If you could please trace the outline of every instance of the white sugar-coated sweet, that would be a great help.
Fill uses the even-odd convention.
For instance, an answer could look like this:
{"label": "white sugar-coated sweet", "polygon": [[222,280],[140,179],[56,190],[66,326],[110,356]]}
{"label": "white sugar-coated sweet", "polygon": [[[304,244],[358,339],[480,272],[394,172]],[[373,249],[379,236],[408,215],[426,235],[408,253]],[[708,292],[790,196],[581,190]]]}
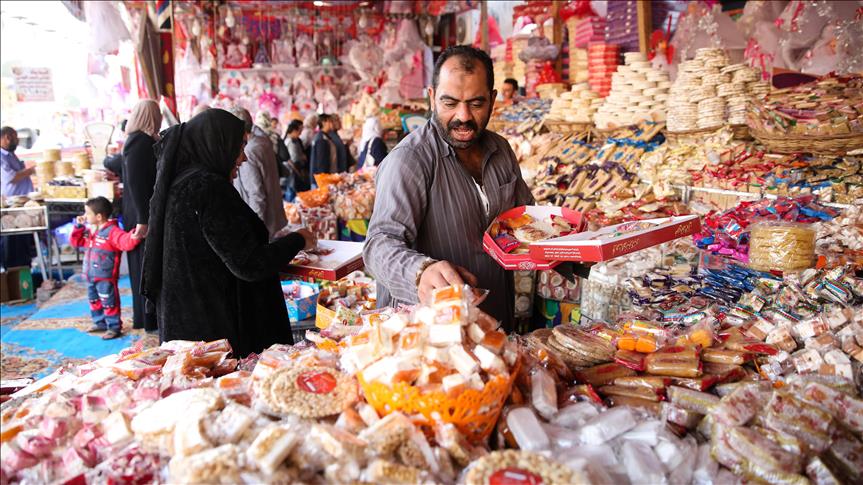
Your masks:
{"label": "white sugar-coated sweet", "polygon": [[543,430],[546,432],[554,449],[569,449],[580,445],[580,437],[577,431],[567,428],[550,424],[542,423]]}
{"label": "white sugar-coated sweet", "polygon": [[599,412],[594,404],[586,401],[582,401],[562,408],[551,420],[553,424],[574,429],[581,426],[591,419],[599,415]]}
{"label": "white sugar-coated sweet", "polygon": [[651,420],[642,423],[621,436],[622,439],[642,442],[650,446],[656,446],[658,442],[658,433],[660,429],[664,427],[664,422],[657,420]]}
{"label": "white sugar-coated sweet", "polygon": [[646,444],[636,441],[624,441],[621,447],[620,452],[621,460],[632,483],[642,483],[656,485],[661,485],[669,483],[665,475],[663,465],[651,448]]}
{"label": "white sugar-coated sweet", "polygon": [[683,459],[680,447],[677,442],[679,440],[669,440],[661,439],[654,448],[654,451],[661,461],[669,470],[673,469],[679,465]]}
{"label": "white sugar-coated sweet", "polygon": [[628,431],[636,426],[637,422],[632,410],[626,407],[617,407],[609,410],[592,419],[580,429],[583,444],[589,444],[587,445],[604,443]]}
{"label": "white sugar-coated sweet", "polygon": [[717,462],[712,458],[710,450],[710,443],[703,443],[698,447],[692,481],[693,485],[710,485],[715,484],[719,466]]}
{"label": "white sugar-coated sweet", "polygon": [[460,324],[435,324],[429,326],[429,342],[433,345],[450,345],[462,342],[462,329]]}
{"label": "white sugar-coated sweet", "polygon": [[548,436],[543,429],[538,419],[532,410],[526,407],[522,407],[511,410],[507,416],[506,422],[518,445],[521,450],[530,451],[538,451],[550,449],[550,441]]}
{"label": "white sugar-coated sweet", "polygon": [[557,395],[555,382],[550,373],[545,369],[541,367],[537,367],[531,375],[531,402],[534,408],[546,419],[550,419],[558,412],[557,401]]}

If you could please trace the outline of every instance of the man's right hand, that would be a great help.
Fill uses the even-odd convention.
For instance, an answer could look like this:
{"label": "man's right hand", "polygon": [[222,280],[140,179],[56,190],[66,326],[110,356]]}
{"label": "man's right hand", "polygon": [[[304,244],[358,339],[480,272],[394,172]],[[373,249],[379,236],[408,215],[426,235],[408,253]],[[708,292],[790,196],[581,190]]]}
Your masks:
{"label": "man's right hand", "polygon": [[461,285],[466,283],[471,286],[477,286],[478,280],[475,276],[464,268],[453,264],[447,261],[439,261],[428,266],[421,274],[418,287],[418,295],[421,303],[427,303],[431,300],[432,291],[439,288],[455,285]]}

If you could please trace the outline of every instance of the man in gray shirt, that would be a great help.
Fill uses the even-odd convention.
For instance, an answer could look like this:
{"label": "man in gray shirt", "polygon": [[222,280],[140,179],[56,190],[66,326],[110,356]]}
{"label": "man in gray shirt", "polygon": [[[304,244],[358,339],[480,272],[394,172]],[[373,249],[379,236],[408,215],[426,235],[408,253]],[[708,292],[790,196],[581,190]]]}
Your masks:
{"label": "man in gray shirt", "polygon": [[512,276],[484,252],[482,242],[484,232],[497,215],[513,207],[532,204],[533,198],[521,175],[516,157],[506,140],[486,129],[497,93],[493,88],[493,63],[486,53],[469,46],[454,46],[443,52],[435,65],[432,86],[429,90],[433,115],[428,123],[402,140],[386,158],[377,175],[377,195],[364,250],[365,265],[378,281],[378,306],[391,306],[428,301],[433,289],[463,283],[492,291],[481,308],[502,322],[507,331],[514,327],[514,289]]}
{"label": "man in gray shirt", "polygon": [[267,134],[257,126],[253,125],[250,113],[242,107],[235,106],[229,111],[245,122],[245,129],[249,136],[245,149],[247,161],[241,165],[233,183],[243,199],[261,219],[265,223],[271,237],[288,224],[284,211],[282,193],[279,180],[276,157],[272,142]]}

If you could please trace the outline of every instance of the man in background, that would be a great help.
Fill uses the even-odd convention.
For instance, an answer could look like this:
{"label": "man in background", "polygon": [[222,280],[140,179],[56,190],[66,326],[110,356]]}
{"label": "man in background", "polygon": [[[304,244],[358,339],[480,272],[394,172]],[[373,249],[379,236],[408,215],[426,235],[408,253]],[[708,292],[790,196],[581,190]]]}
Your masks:
{"label": "man in background", "polygon": [[297,193],[309,190],[310,186],[309,163],[301,138],[301,133],[303,129],[303,122],[299,120],[292,120],[288,126],[286,136],[286,144],[289,154],[289,159],[286,163],[290,172],[288,179],[288,185],[285,196],[285,200],[292,202]]}
{"label": "man in background", "polygon": [[519,89],[518,83],[515,79],[507,78],[501,88],[501,92],[503,104],[507,106],[518,103],[519,99],[518,93]]}
{"label": "man in background", "polygon": [[[18,146],[18,135],[16,130],[8,126],[3,126],[0,130],[0,194],[5,197],[27,195],[34,190],[31,178],[35,171],[35,167],[26,168],[23,162],[16,156],[15,152]],[[18,266],[29,266],[35,253],[31,235],[0,236],[0,264],[5,268],[10,268]]]}
{"label": "man in background", "polygon": [[270,138],[259,129],[254,129],[250,113],[242,107],[234,107],[229,111],[244,122],[245,130],[249,137],[244,151],[247,161],[240,166],[236,177],[233,182],[235,187],[245,201],[266,225],[271,237],[286,226],[287,222],[283,206],[282,194],[276,164],[276,156]]}
{"label": "man in background", "polygon": [[310,156],[310,182],[312,187],[318,187],[314,179],[314,175],[325,173],[339,173],[339,168],[337,156],[338,152],[337,147],[331,135],[334,130],[335,123],[332,115],[326,114],[321,114],[318,118],[318,127],[319,129],[312,142]]}

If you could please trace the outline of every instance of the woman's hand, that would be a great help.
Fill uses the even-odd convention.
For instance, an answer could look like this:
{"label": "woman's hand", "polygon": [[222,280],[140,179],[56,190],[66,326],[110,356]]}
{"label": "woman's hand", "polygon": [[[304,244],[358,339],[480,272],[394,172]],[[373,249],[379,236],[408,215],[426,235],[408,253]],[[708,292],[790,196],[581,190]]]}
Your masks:
{"label": "woman's hand", "polygon": [[315,248],[317,245],[317,237],[310,231],[306,228],[301,228],[295,232],[302,235],[305,241],[305,245],[303,249],[307,250]]}

